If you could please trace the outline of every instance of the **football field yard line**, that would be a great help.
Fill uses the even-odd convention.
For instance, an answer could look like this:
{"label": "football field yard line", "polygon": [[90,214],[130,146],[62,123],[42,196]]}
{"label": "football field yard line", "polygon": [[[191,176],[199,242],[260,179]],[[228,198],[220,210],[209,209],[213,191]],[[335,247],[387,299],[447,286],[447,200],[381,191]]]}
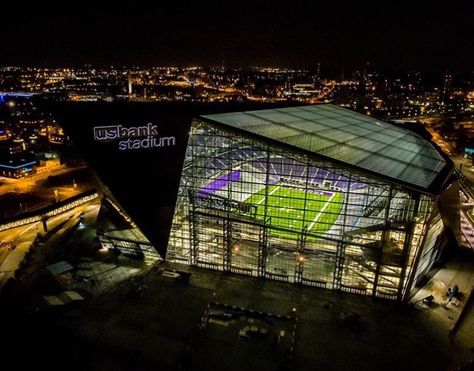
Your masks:
{"label": "football field yard line", "polygon": [[335,191],[323,207],[318,213],[315,217],[312,222],[309,226],[308,228],[308,232],[312,230],[313,227],[327,207],[328,207],[335,196],[336,194],[336,192]]}
{"label": "football field yard line", "polygon": [[[340,211],[340,203],[341,193],[334,191],[330,192],[327,190],[307,190],[294,186],[287,187],[283,184],[276,184],[268,186],[266,195],[262,194],[265,190],[260,190],[258,195],[254,193],[248,201],[257,207],[257,212],[256,217],[261,219],[265,213],[263,209],[266,202],[268,203],[267,217],[271,217],[271,226],[276,228],[271,230],[273,236],[296,239],[296,234],[300,232],[304,224],[308,225],[308,232],[315,228],[313,239],[318,235],[324,233],[331,228]],[[308,224],[303,220],[305,214],[303,210],[306,206],[306,216]],[[308,205],[304,205],[306,198]],[[257,200],[252,203],[252,199]],[[281,231],[277,227],[283,228]],[[328,214],[324,213],[328,210]]]}
{"label": "football field yard line", "polygon": [[[272,194],[278,190],[281,186],[280,185],[278,186],[274,189],[268,193],[268,196],[272,195]],[[263,196],[261,200],[256,203],[256,205],[258,205],[262,203],[265,199],[265,196]]]}

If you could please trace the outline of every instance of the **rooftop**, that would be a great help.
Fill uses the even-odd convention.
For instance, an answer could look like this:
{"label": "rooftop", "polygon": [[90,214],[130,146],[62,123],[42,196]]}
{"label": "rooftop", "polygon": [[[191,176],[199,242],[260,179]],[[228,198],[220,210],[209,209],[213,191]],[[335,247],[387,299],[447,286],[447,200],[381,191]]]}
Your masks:
{"label": "rooftop", "polygon": [[206,115],[201,118],[290,146],[328,158],[372,174],[376,174],[396,182],[429,192],[434,188],[439,188],[445,183],[451,168],[450,163],[431,142],[410,130],[330,104],[251,111]]}

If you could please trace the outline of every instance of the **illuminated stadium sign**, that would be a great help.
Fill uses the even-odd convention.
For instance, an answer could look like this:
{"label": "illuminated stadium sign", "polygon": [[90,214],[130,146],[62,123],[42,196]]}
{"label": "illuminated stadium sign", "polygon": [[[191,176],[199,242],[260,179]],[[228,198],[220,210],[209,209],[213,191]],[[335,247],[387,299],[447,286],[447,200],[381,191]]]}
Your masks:
{"label": "illuminated stadium sign", "polygon": [[[107,197],[113,196],[115,202],[138,226],[165,259],[177,197],[191,126],[192,118],[205,114],[235,111],[245,111],[261,107],[262,103],[198,103],[176,102],[145,103],[119,102],[110,103],[102,102],[86,103],[68,102],[55,102],[52,107],[47,106],[54,111],[57,118],[76,148],[82,149],[81,153],[107,187],[104,191]],[[217,176],[213,179],[217,188],[220,184]],[[212,193],[213,189],[203,189],[201,193]]]}
{"label": "illuminated stadium sign", "polygon": [[163,147],[175,146],[176,142],[176,138],[173,136],[166,136],[160,137],[158,134],[158,126],[151,123],[146,124],[148,125],[142,126],[125,127],[121,125],[99,126],[93,128],[94,136],[95,141],[102,142],[112,142],[117,141],[119,151],[147,149]]}

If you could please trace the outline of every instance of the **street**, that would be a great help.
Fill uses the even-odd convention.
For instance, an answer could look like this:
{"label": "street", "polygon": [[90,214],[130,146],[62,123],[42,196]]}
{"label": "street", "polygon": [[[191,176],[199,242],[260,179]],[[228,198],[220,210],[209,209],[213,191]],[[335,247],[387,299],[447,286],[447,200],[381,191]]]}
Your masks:
{"label": "street", "polygon": [[[0,232],[0,241],[7,243],[12,243],[15,247],[12,251],[5,247],[0,247],[0,288],[14,274],[15,270],[19,267],[25,256],[31,247],[38,234],[45,235],[42,222],[39,222]],[[100,205],[97,200],[80,205],[66,212],[59,214],[48,219],[47,224],[49,231],[61,226],[53,235],[61,235],[74,226],[81,215],[86,217],[90,214],[97,214],[100,208]]]}

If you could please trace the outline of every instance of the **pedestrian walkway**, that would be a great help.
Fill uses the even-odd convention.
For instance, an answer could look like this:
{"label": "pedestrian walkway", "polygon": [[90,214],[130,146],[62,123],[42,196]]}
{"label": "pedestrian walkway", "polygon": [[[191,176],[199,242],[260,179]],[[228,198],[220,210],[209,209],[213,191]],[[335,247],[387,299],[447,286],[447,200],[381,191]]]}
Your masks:
{"label": "pedestrian walkway", "polygon": [[[465,249],[458,252],[457,256],[449,262],[435,274],[429,282],[415,294],[411,301],[418,308],[425,314],[433,325],[439,328],[445,333],[447,338],[450,337],[450,333],[466,303],[469,294],[474,286],[474,252]],[[460,323],[459,330],[451,337],[451,341],[461,345],[461,350],[457,352],[456,356],[458,360],[457,364],[464,364],[469,360],[474,358],[474,318],[473,304],[471,300]],[[459,300],[454,300],[450,303],[446,305],[448,298],[446,294],[448,289],[453,287],[454,285],[458,285],[461,295]],[[435,298],[431,305],[424,305],[421,300],[431,295]]]}
{"label": "pedestrian walkway", "polygon": [[469,249],[474,249],[474,227],[471,222],[469,218],[463,210],[460,211],[461,223],[461,227],[462,241],[465,246],[471,248]]}

